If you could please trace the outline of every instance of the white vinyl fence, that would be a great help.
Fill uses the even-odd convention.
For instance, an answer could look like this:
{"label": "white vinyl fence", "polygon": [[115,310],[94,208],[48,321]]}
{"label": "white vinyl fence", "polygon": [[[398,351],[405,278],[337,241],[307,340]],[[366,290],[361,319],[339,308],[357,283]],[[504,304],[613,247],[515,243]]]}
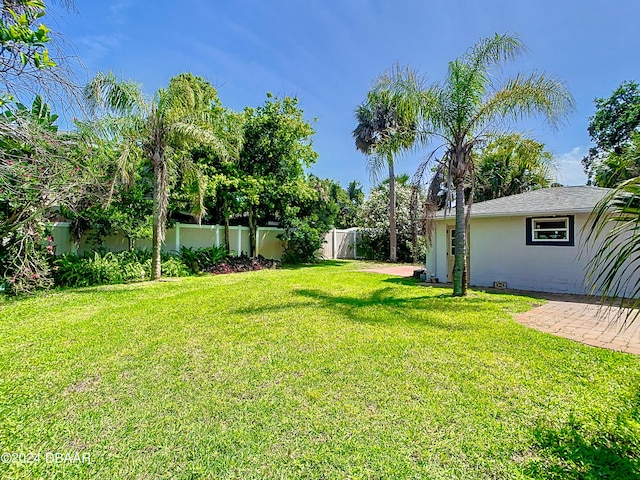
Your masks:
{"label": "white vinyl fence", "polygon": [[[218,225],[201,225],[176,223],[174,227],[166,230],[165,240],[162,251],[173,252],[179,252],[181,247],[202,248],[224,245],[224,226]],[[325,235],[325,243],[320,253],[324,258],[333,259],[356,258],[357,229],[353,228],[345,230],[334,229]],[[52,233],[56,254],[73,252],[81,254],[92,250],[92,246],[88,242],[89,236],[85,234],[83,238],[77,243],[72,240],[70,233],[70,224],[66,222],[58,222],[53,225]],[[275,227],[258,227],[256,234],[256,253],[266,258],[281,259],[283,252],[283,242],[276,237],[285,230]],[[248,254],[250,249],[249,234],[249,227],[243,226],[229,226],[230,248],[235,255]],[[129,249],[128,239],[122,234],[103,237],[103,245],[107,250],[116,252]],[[151,239],[140,239],[135,242],[135,248],[142,248],[151,249]]]}
{"label": "white vinyl fence", "polygon": [[323,245],[322,254],[325,259],[353,259],[357,258],[358,230],[356,227],[348,229],[334,229],[325,235],[325,244]]}

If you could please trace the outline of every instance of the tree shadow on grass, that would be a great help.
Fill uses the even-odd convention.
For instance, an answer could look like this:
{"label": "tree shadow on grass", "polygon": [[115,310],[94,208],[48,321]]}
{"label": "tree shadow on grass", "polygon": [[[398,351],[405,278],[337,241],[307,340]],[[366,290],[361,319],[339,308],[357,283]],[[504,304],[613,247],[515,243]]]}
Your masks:
{"label": "tree shadow on grass", "polygon": [[564,425],[556,429],[540,427],[534,430],[535,446],[538,454],[523,467],[524,473],[535,478],[557,479],[640,479],[640,396],[640,392],[636,397],[630,411],[620,415],[611,424],[600,426],[597,431],[593,430],[593,422],[583,424],[572,418]]}
{"label": "tree shadow on grass", "polygon": [[336,260],[322,260],[316,263],[292,264],[287,264],[279,266],[278,269],[287,270],[296,270],[313,268],[320,267],[326,267],[330,266],[335,267],[346,267],[350,265],[350,262],[346,261]]}
{"label": "tree shadow on grass", "polygon": [[[456,301],[447,295],[427,295],[416,297],[400,297],[392,295],[395,291],[391,286],[373,291],[370,295],[356,297],[352,296],[336,295],[317,289],[296,289],[295,294],[321,302],[325,308],[336,310],[343,316],[356,322],[375,324],[403,322],[416,325],[429,326],[446,330],[468,330],[476,327],[468,322],[462,322],[458,320],[464,313],[477,310],[477,305],[465,304]],[[428,314],[430,311],[440,315],[450,313],[451,322]],[[447,298],[455,302],[446,302]],[[378,309],[386,309],[384,313]]]}
{"label": "tree shadow on grass", "polygon": [[269,305],[246,306],[233,310],[232,314],[247,315],[264,315],[270,313],[284,312],[296,309],[318,308],[335,312],[341,316],[356,322],[372,324],[387,324],[406,323],[421,326],[430,326],[447,330],[467,330],[478,328],[464,320],[465,313],[477,312],[481,300],[466,298],[462,300],[446,294],[404,297],[396,295],[397,289],[385,286],[366,295],[353,296],[343,295],[335,295],[319,289],[294,289],[293,294],[303,297],[306,301],[292,301]]}
{"label": "tree shadow on grass", "polygon": [[389,283],[398,285],[411,286],[421,286],[422,281],[418,279],[411,277],[391,277],[383,280],[384,283]]}

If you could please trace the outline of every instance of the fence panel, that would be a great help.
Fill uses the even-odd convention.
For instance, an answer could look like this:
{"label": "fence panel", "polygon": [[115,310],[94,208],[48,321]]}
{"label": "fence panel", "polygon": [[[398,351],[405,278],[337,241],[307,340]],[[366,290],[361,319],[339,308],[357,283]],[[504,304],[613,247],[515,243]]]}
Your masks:
{"label": "fence panel", "polygon": [[325,235],[325,244],[323,245],[322,252],[324,258],[333,259],[352,259],[357,258],[357,229],[356,227],[348,229],[334,229]]}
{"label": "fence panel", "polygon": [[284,252],[283,242],[277,238],[277,235],[284,232],[284,230],[276,227],[259,227],[257,230],[257,236],[256,251],[257,255],[261,255],[266,258],[277,259],[277,260],[281,259]]}
{"label": "fence panel", "polygon": [[[166,230],[163,252],[178,252],[180,247],[203,248],[224,245],[224,227],[220,225],[205,225],[183,224],[178,223],[172,228]],[[348,259],[357,258],[357,249],[358,235],[356,227],[348,229],[334,229],[325,235],[325,242],[320,252],[325,259]],[[88,231],[78,244],[72,241],[70,234],[70,224],[65,222],[59,222],[53,225],[52,234],[57,254],[71,252],[84,253],[93,249]],[[275,227],[258,227],[256,235],[256,253],[266,258],[281,259],[284,250],[282,241],[276,237],[285,230]],[[230,248],[235,255],[248,254],[250,249],[249,228],[244,226],[231,226],[229,230]],[[108,250],[116,252],[129,249],[129,242],[123,234],[103,238],[103,246]],[[138,239],[135,243],[136,248],[151,249],[152,244],[151,239]]]}

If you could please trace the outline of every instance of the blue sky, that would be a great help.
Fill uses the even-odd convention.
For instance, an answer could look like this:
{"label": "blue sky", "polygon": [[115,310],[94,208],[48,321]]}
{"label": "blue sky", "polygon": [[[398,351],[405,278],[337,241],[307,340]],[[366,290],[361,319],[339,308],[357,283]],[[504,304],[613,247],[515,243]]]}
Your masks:
{"label": "blue sky", "polygon": [[[224,105],[235,110],[264,103],[267,92],[297,96],[308,120],[317,118],[314,146],[320,157],[312,173],[337,180],[344,186],[354,178],[370,186],[364,155],[356,151],[351,136],[354,107],[361,102],[376,76],[396,62],[417,68],[433,82],[443,78],[449,63],[479,39],[498,32],[518,34],[530,51],[507,70],[529,71],[535,68],[562,78],[578,103],[566,126],[555,133],[540,120],[523,123],[520,128],[548,146],[560,163],[559,182],[575,186],[586,181],[579,161],[591,144],[586,130],[589,116],[594,113],[593,98],[608,96],[623,80],[640,80],[640,27],[640,3],[635,0],[482,0],[419,1],[415,0],[337,0],[203,1],[199,0],[165,1],[121,0],[110,2],[75,0],[78,13],[59,12],[51,26],[65,35],[86,67],[79,75],[82,82],[99,70],[113,70],[117,75],[140,82],[148,94],[167,84],[172,76],[188,70],[213,82]],[[402,156],[398,162],[398,171],[412,174],[426,152]]]}

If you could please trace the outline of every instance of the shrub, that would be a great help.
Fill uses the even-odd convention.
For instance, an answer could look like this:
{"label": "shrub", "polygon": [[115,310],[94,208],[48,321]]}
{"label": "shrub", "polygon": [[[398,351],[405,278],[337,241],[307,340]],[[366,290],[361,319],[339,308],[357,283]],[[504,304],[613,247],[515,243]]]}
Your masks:
{"label": "shrub", "polygon": [[[147,250],[137,250],[114,253],[110,252],[103,253],[95,251],[81,255],[67,253],[56,257],[51,263],[56,286],[81,287],[149,280],[151,272],[151,253]],[[183,247],[178,255],[162,252],[162,274],[167,277],[181,277],[202,271],[210,273],[228,273],[255,270],[266,268],[275,268],[278,262],[261,257],[253,258],[245,256],[228,258],[224,246],[198,249]]]}
{"label": "shrub", "polygon": [[179,254],[180,258],[183,263],[192,273],[197,274],[200,272],[200,268],[199,263],[197,251],[191,247],[184,247],[184,246],[180,248]]}
{"label": "shrub", "polygon": [[[191,273],[191,271],[184,263],[180,258],[174,257],[172,256],[163,261],[161,266],[163,275],[169,277],[176,277],[189,276]],[[151,269],[151,260],[148,261],[149,269],[149,276]]]}
{"label": "shrub", "polygon": [[94,253],[81,256],[72,254],[64,254],[54,260],[53,265],[54,278],[56,285],[63,286],[78,287],[122,283],[126,279],[118,258],[114,253],[108,252],[103,255],[97,252],[92,252]]}
{"label": "shrub", "polygon": [[53,283],[51,276],[49,258],[53,256],[52,237],[48,236],[43,241],[38,229],[27,225],[17,232],[0,239],[0,282],[1,290],[13,295],[27,294],[39,289],[49,288]]}
{"label": "shrub", "polygon": [[196,274],[210,269],[214,266],[224,261],[228,256],[225,246],[213,246],[211,247],[195,249],[191,247],[181,247],[179,254],[179,257],[185,267],[192,273]]}
{"label": "shrub", "polygon": [[[102,253],[96,251],[82,255],[64,254],[56,258],[53,262],[53,269],[54,278],[56,286],[77,287],[103,285],[145,280],[150,278],[151,268],[151,254],[146,250],[136,250],[114,253],[110,252]],[[162,258],[162,266],[163,274],[170,277],[190,275],[190,271],[178,257],[163,253]]]}
{"label": "shrub", "polygon": [[222,274],[244,272],[265,269],[270,269],[277,268],[279,261],[266,259],[262,256],[254,257],[249,257],[245,255],[242,255],[238,257],[231,257],[222,262],[215,265],[207,270],[207,273]]}
{"label": "shrub", "polygon": [[295,218],[290,218],[285,220],[284,225],[284,232],[277,236],[284,244],[284,252],[282,258],[282,262],[286,264],[311,263],[317,262],[321,254],[319,252],[324,242],[324,232],[317,228],[312,227],[310,224]]}
{"label": "shrub", "polygon": [[226,249],[224,245],[218,247],[214,246],[210,247],[197,249],[195,252],[198,262],[198,264],[201,270],[205,270],[221,262],[226,259],[228,255]]}

